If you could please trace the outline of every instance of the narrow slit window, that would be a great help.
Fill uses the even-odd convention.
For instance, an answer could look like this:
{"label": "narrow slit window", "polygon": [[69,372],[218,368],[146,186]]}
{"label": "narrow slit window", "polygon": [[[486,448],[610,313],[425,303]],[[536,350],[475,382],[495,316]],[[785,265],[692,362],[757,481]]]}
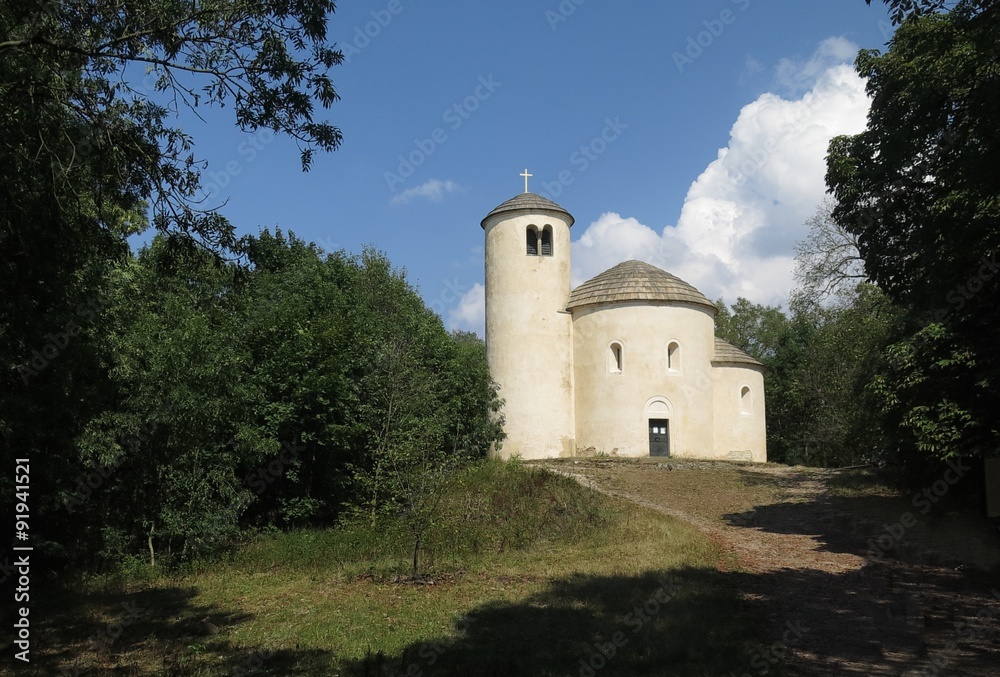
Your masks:
{"label": "narrow slit window", "polygon": [[551,226],[545,226],[541,233],[541,256],[552,256],[552,230]]}
{"label": "narrow slit window", "polygon": [[741,414],[752,414],[752,396],[751,389],[747,386],[742,386],[740,393],[740,410]]}
{"label": "narrow slit window", "polygon": [[675,341],[669,343],[667,350],[667,367],[669,371],[680,371],[681,363],[681,352],[679,344]]}
{"label": "narrow slit window", "polygon": [[610,344],[608,358],[608,370],[613,373],[618,373],[622,372],[623,366],[623,348],[621,344],[616,342]]}
{"label": "narrow slit window", "polygon": [[538,235],[537,231],[533,226],[528,226],[526,233],[526,251],[527,255],[532,256],[538,255]]}

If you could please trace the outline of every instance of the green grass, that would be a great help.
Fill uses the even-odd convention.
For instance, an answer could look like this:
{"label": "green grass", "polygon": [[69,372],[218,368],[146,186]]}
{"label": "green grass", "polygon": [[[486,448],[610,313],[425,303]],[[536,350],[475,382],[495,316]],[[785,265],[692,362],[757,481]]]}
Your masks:
{"label": "green grass", "polygon": [[[429,538],[424,576],[409,578],[409,544],[400,529],[354,522],[324,531],[302,531],[260,536],[222,561],[197,563],[180,572],[78,582],[43,605],[41,633],[48,641],[35,655],[34,668],[44,675],[75,666],[88,675],[436,675],[579,675],[582,660],[606,663],[600,675],[705,675],[743,673],[751,656],[766,641],[764,624],[750,614],[735,584],[714,568],[720,553],[702,534],[682,522],[593,493],[567,478],[516,463],[489,462],[468,471],[444,503],[442,518]],[[142,610],[134,620],[124,622],[122,602]],[[101,633],[117,635],[114,641],[89,641]],[[600,647],[614,656],[602,659]]]}

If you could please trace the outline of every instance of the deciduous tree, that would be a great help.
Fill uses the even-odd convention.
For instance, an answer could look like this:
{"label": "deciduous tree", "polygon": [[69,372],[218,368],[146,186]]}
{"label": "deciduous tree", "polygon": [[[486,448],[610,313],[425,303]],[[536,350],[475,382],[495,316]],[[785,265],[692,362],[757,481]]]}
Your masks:
{"label": "deciduous tree", "polygon": [[[936,3],[891,3],[905,14],[885,54],[862,50],[857,59],[857,71],[867,79],[872,102],[866,130],[856,136],[834,138],[829,149],[827,181],[837,201],[832,218],[856,238],[868,275],[913,321],[909,336],[892,354],[899,358],[893,372],[897,380],[882,391],[900,393],[900,443],[942,457],[991,453],[1000,441],[994,415],[1000,398],[1000,307],[996,302],[1000,272],[1000,175],[993,169],[1000,146],[1000,133],[994,116],[1000,108],[1000,41],[1000,4],[994,0],[960,0],[939,13],[926,13],[923,9],[944,9]],[[930,387],[917,389],[906,386],[935,364],[949,367],[935,371]],[[940,426],[954,426],[943,435]]]}
{"label": "deciduous tree", "polygon": [[[142,0],[126,3],[110,0],[11,0],[0,5],[0,245],[0,380],[0,444],[6,453],[27,456],[44,451],[47,472],[38,476],[36,513],[40,539],[70,530],[59,497],[90,469],[77,458],[74,442],[94,416],[116,406],[115,384],[106,377],[112,359],[94,338],[110,334],[107,280],[116,264],[128,261],[126,238],[152,225],[186,238],[170,238],[176,256],[187,256],[195,242],[219,254],[236,245],[230,224],[202,200],[198,182],[204,165],[195,158],[192,138],[175,124],[174,117],[184,106],[226,105],[234,111],[234,124],[247,131],[270,129],[298,140],[303,167],[308,167],[316,150],[333,150],[340,144],[340,130],[316,117],[316,109],[329,106],[338,98],[328,72],[343,56],[326,41],[327,21],[334,8],[333,0]],[[0,479],[0,494],[9,487]]]}

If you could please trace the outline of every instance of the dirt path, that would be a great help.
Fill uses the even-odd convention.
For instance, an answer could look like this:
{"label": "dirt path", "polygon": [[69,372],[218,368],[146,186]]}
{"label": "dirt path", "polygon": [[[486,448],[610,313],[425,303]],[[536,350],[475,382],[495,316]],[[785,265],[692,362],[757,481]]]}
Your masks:
{"label": "dirt path", "polygon": [[[707,534],[725,555],[718,569],[735,578],[746,601],[760,607],[773,627],[774,655],[785,654],[786,671],[800,675],[1000,675],[1000,567],[1000,540],[989,534],[990,524],[974,525],[940,516],[917,514],[915,525],[903,516],[914,513],[908,502],[893,496],[834,491],[838,472],[829,470],[671,460],[667,462],[603,460],[549,463],[550,469],[572,477],[604,493],[617,496],[690,523]],[[770,663],[769,655],[755,667],[761,675]]]}

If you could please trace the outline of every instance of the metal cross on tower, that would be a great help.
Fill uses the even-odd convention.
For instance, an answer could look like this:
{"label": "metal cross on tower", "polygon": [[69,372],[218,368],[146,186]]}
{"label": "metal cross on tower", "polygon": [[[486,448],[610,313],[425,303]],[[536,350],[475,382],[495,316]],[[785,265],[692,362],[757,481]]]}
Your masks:
{"label": "metal cross on tower", "polygon": [[533,176],[532,174],[528,173],[527,167],[522,174],[519,175],[523,177],[524,177],[525,183],[525,187],[524,191],[525,193],[529,192],[528,189],[528,178]]}

